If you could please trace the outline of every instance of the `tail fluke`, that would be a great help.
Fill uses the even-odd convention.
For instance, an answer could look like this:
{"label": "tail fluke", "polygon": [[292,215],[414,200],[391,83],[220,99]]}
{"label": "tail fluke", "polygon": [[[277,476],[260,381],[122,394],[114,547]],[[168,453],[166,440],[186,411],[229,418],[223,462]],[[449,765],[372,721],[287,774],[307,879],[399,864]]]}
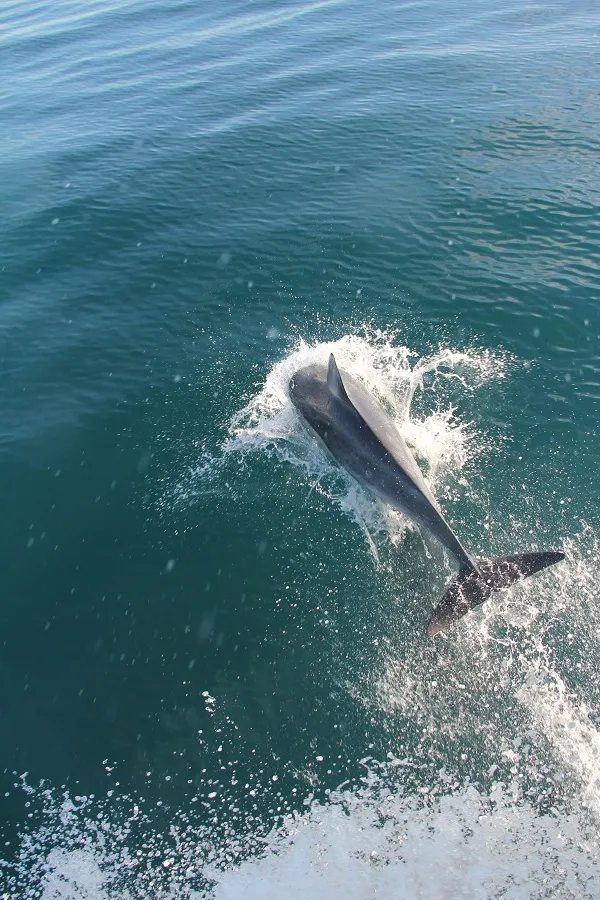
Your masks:
{"label": "tail fluke", "polygon": [[538,553],[534,552],[502,556],[492,560],[482,559],[475,560],[480,572],[463,567],[449,583],[439,603],[434,609],[429,621],[427,631],[428,637],[433,637],[443,631],[473,608],[487,600],[493,592],[510,586],[519,580],[532,575],[564,559],[564,553],[556,551]]}

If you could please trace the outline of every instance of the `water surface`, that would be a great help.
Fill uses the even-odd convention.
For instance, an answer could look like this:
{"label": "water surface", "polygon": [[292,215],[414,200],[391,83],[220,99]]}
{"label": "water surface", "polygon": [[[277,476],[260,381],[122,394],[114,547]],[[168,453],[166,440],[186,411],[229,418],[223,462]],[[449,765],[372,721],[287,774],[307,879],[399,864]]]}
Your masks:
{"label": "water surface", "polygon": [[[350,0],[310,3],[70,2],[47,4],[6,2],[0,14],[0,147],[2,548],[0,723],[4,891],[13,898],[298,897],[594,897],[598,895],[598,589],[600,585],[597,455],[600,372],[598,12],[593,2],[388,2],[372,7]],[[294,416],[285,387],[295,368],[331,352],[385,400],[424,468],[451,524],[475,554],[563,547],[567,562],[486,605],[438,643],[426,642],[423,629],[449,571],[447,560],[406,523],[374,502],[319,452]]]}

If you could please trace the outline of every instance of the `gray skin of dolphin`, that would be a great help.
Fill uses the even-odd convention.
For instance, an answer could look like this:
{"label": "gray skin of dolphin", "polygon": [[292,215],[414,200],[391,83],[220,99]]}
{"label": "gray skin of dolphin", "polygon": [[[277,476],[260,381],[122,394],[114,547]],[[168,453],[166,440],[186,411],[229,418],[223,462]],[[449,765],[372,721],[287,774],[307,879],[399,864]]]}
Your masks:
{"label": "gray skin of dolphin", "polygon": [[440,603],[433,612],[428,629],[429,636],[433,636],[489,597],[491,593],[562,559],[564,555],[558,552],[520,554],[493,560],[474,559],[464,548],[446,521],[413,456],[398,430],[383,407],[358,379],[346,372],[340,373],[332,353],[328,365],[312,364],[294,373],[289,384],[290,398],[298,411],[335,459],[359,482],[384,502],[397,509],[428,531],[449,551],[459,567],[459,573],[450,583]]}
{"label": "gray skin of dolphin", "polygon": [[328,366],[314,364],[298,371],[290,380],[290,396],[295,406],[338,462],[360,483],[372,491],[379,499],[398,510],[430,532],[452,555],[460,567],[466,566],[477,572],[477,567],[444,518],[412,454],[400,433],[383,407],[358,379],[345,372],[342,377],[332,354]]}

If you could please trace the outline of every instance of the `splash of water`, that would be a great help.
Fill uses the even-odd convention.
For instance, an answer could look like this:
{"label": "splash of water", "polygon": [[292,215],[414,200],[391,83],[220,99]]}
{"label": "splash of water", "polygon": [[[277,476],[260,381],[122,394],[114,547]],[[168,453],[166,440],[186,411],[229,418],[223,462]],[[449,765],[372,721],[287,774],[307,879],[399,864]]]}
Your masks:
{"label": "splash of water", "polygon": [[396,343],[396,334],[368,330],[364,335],[349,334],[336,341],[311,343],[300,341],[297,347],[271,369],[261,390],[231,420],[228,437],[222,448],[225,457],[232,455],[245,457],[253,453],[267,453],[304,471],[312,488],[318,487],[362,527],[374,554],[377,550],[372,536],[382,531],[396,544],[409,524],[401,514],[375,501],[329,458],[309,434],[290,401],[288,387],[291,376],[302,367],[316,363],[325,364],[332,352],[341,368],[353,372],[384,405],[424,469],[428,482],[434,490],[449,473],[455,476],[483,448],[485,441],[470,423],[460,423],[450,400],[445,407],[438,402],[428,413],[418,417],[410,416],[415,393],[428,391],[437,396],[440,383],[456,383],[464,391],[472,391],[491,379],[505,377],[506,359],[488,351],[460,351],[442,346],[430,356],[419,358],[407,347]]}
{"label": "splash of water", "polygon": [[451,633],[438,642],[424,647],[403,637],[400,631],[387,643],[379,673],[374,673],[371,694],[385,714],[418,721],[428,746],[444,756],[452,745],[472,771],[518,776],[529,797],[542,804],[559,795],[569,808],[586,808],[600,822],[600,736],[598,732],[600,693],[597,682],[597,638],[600,622],[596,599],[600,585],[600,540],[586,524],[579,535],[565,541],[566,562],[487,602],[479,611],[465,618],[460,627],[460,641]]}
{"label": "splash of water", "polygon": [[[360,784],[331,792],[325,804],[307,798],[304,814],[289,812],[281,823],[252,841],[245,835],[218,837],[212,827],[193,827],[177,819],[166,836],[159,834],[133,804],[125,818],[87,798],[64,798],[53,803],[45,791],[46,823],[22,845],[17,876],[10,876],[7,898],[25,900],[247,900],[287,897],[304,900],[318,896],[354,900],[377,896],[383,900],[429,898],[518,897],[595,898],[599,887],[597,838],[579,814],[554,811],[542,815],[524,798],[517,779],[505,786],[497,783],[487,795],[468,784],[459,785],[445,770],[438,772],[437,783],[410,793],[399,784],[398,775],[410,762],[392,757],[384,763],[364,760],[365,774]],[[141,817],[145,828],[130,841]]]}
{"label": "splash of water", "polygon": [[315,805],[308,815],[291,822],[276,835],[271,835],[267,854],[237,870],[220,873],[215,890],[215,900],[236,900],[240,898],[270,900],[284,896],[297,900],[319,896],[334,900],[361,900],[366,897],[444,900],[448,898],[521,897],[592,898],[598,887],[596,868],[597,846],[583,835],[577,816],[540,816],[517,796],[500,791],[486,798],[471,786],[436,799],[409,797],[390,791],[375,799],[376,791],[372,781],[360,796],[336,795],[326,807]]}

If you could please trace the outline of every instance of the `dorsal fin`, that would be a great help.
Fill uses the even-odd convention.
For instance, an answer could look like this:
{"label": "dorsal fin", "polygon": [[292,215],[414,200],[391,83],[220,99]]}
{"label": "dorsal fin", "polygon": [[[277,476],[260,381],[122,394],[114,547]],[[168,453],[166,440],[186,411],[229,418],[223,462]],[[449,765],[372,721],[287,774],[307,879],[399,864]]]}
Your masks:
{"label": "dorsal fin", "polygon": [[350,402],[348,395],[344,386],[342,378],[335,360],[333,353],[329,357],[327,376],[327,383],[329,391],[339,400]]}

